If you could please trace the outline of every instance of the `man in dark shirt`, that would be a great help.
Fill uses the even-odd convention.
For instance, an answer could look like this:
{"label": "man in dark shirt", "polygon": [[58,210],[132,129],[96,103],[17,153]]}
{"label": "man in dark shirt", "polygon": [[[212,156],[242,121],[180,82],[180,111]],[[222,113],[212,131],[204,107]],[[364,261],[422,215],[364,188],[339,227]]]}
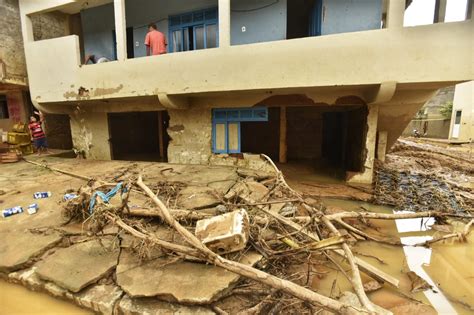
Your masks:
{"label": "man in dark shirt", "polygon": [[40,112],[34,112],[39,118],[39,122],[37,118],[37,117],[33,115],[33,116],[30,117],[30,122],[28,126],[30,130],[32,139],[35,147],[36,147],[38,156],[39,155],[41,155],[41,152],[49,153],[47,146],[46,136],[44,132],[42,126],[43,121],[44,123],[44,117],[42,113]]}

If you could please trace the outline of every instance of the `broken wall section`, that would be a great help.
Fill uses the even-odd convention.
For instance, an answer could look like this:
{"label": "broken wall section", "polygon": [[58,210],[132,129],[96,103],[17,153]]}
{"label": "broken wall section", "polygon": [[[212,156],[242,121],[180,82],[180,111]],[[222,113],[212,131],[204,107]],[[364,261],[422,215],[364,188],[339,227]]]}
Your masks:
{"label": "broken wall section", "polygon": [[77,108],[70,116],[70,122],[73,146],[73,149],[80,155],[88,159],[107,160],[111,160],[111,152],[109,142],[109,132],[107,116],[107,112],[92,112],[84,109]]}
{"label": "broken wall section", "polygon": [[211,143],[212,139],[212,134],[211,107],[200,107],[194,106],[185,110],[169,110],[170,122],[168,133],[171,139],[168,148],[168,159],[170,163],[193,164],[207,164],[212,154],[212,147]]}

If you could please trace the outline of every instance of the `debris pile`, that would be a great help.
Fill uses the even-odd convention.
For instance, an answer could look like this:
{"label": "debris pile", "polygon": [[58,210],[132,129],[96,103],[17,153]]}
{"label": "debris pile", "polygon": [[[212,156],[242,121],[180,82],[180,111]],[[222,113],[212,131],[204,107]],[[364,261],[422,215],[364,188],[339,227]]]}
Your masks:
{"label": "debris pile", "polygon": [[[88,227],[90,232],[99,237],[112,228],[119,228],[117,235],[121,247],[127,249],[125,258],[123,250],[114,280],[131,296],[153,296],[162,300],[191,304],[210,304],[215,312],[220,314],[245,312],[249,314],[285,312],[303,314],[312,314],[323,309],[339,314],[354,314],[367,313],[386,314],[391,313],[370,302],[366,293],[385,284],[397,289],[400,281],[354,255],[350,246],[359,240],[370,240],[398,246],[399,242],[370,235],[362,230],[368,219],[392,220],[406,218],[434,217],[442,219],[453,214],[437,212],[386,214],[367,212],[329,212],[319,201],[307,199],[289,187],[281,173],[268,157],[264,156],[275,169],[275,174],[263,174],[256,172],[237,172],[238,178],[228,178],[209,183],[204,187],[195,185],[199,178],[184,179],[181,173],[170,168],[165,170],[174,177],[163,180],[164,176],[150,173],[145,170],[129,169],[117,177],[91,180],[75,192],[77,196],[64,202],[64,216],[70,221],[79,222]],[[183,273],[215,265],[228,272],[217,277],[227,278],[234,284],[241,275],[241,280],[229,290],[225,290],[204,300],[200,296],[207,296],[208,283],[190,283],[191,297],[181,292],[162,292],[168,275],[172,281],[179,281]],[[311,289],[312,278],[320,275],[310,267],[313,260],[339,271],[348,278],[359,303],[348,303],[346,299],[319,294]],[[161,277],[150,292],[137,287],[134,278],[146,277],[150,281],[149,275],[135,274],[133,266],[148,265],[150,276],[158,272]],[[224,302],[227,297],[242,295],[241,303],[231,308]],[[361,272],[371,280],[363,284]]]}
{"label": "debris pile", "polygon": [[474,197],[472,184],[474,180],[474,160],[468,154],[456,153],[449,154],[449,150],[442,150],[432,145],[415,143],[407,140],[399,140],[388,155],[385,163],[377,163],[375,178],[374,200],[376,203],[394,206],[396,210],[425,211],[436,211],[459,214],[474,211]]}

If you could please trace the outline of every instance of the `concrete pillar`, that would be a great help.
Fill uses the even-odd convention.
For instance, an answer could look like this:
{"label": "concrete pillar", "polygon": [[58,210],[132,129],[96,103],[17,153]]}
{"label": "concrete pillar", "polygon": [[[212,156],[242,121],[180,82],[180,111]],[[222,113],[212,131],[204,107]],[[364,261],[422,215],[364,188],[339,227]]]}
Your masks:
{"label": "concrete pillar", "polygon": [[385,160],[387,146],[387,142],[388,132],[386,131],[381,131],[378,133],[377,150],[377,159],[382,162],[386,161]]}
{"label": "concrete pillar", "polygon": [[386,17],[387,28],[399,28],[403,27],[404,16],[405,10],[405,1],[401,0],[388,0],[387,19]]}
{"label": "concrete pillar", "polygon": [[127,59],[126,31],[126,27],[125,4],[125,0],[114,0],[114,6],[115,24],[116,42],[117,60],[123,61]]}
{"label": "concrete pillar", "polygon": [[287,111],[285,106],[281,106],[283,107],[280,107],[280,128],[279,155],[279,162],[282,163],[286,163],[287,161],[287,114],[286,116]]}
{"label": "concrete pillar", "polygon": [[357,173],[347,179],[347,183],[366,184],[371,184],[373,180],[374,163],[375,157],[376,143],[378,120],[378,113],[379,109],[378,105],[368,105],[367,128],[367,132],[365,145],[365,149],[366,153],[365,160],[363,167],[363,171],[361,173]]}
{"label": "concrete pillar", "polygon": [[434,17],[433,23],[442,23],[445,21],[446,9],[447,4],[447,0],[436,0],[435,4],[435,8]]}
{"label": "concrete pillar", "polygon": [[231,42],[230,39],[230,32],[231,28],[230,24],[231,0],[218,0],[219,23],[219,47],[229,47]]}
{"label": "concrete pillar", "polygon": [[30,17],[20,12],[23,40],[26,48],[27,43],[35,41],[34,40],[33,29],[32,22]]}
{"label": "concrete pillar", "polygon": [[473,0],[468,0],[467,4],[466,15],[466,20],[471,19],[474,15],[474,11]]}

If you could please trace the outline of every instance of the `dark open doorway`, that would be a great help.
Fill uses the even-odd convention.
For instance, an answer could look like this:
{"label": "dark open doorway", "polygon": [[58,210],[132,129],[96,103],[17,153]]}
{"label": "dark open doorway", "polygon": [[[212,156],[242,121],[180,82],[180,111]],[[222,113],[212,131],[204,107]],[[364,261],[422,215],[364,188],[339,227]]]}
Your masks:
{"label": "dark open doorway", "polygon": [[134,40],[133,31],[133,27],[128,27],[126,30],[127,49],[127,56],[129,59],[134,58]]}
{"label": "dark open doorway", "polygon": [[322,0],[292,0],[287,2],[287,39],[302,38],[310,36],[317,36],[321,34]]}
{"label": "dark open doorway", "polygon": [[280,111],[278,107],[268,108],[268,121],[264,122],[240,122],[241,134],[241,151],[246,153],[265,154],[276,161],[278,160],[279,150],[279,127]]}
{"label": "dark open doorway", "polygon": [[[314,172],[336,178],[344,179],[347,171],[358,172],[362,171],[365,151],[367,108],[359,105],[341,106],[286,106],[286,139],[287,149],[286,153],[287,163],[296,167],[301,166],[306,170],[310,169]],[[275,161],[279,161],[280,145],[280,107],[269,107],[268,112],[268,122],[241,122],[241,152],[259,154],[263,153],[269,156]]]}
{"label": "dark open doorway", "polygon": [[108,113],[108,119],[112,159],[117,160],[157,161],[167,161],[167,150],[169,139],[166,131],[169,123],[169,117],[166,111],[155,111],[151,112]]}

